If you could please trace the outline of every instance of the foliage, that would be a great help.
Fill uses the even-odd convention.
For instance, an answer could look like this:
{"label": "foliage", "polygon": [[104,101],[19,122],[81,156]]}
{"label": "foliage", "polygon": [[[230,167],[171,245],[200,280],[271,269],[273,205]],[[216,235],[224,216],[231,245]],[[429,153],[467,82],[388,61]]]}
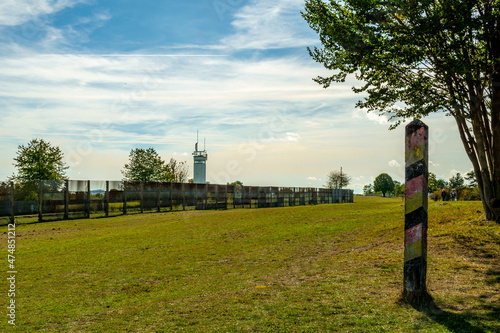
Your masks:
{"label": "foliage", "polygon": [[383,173],[376,177],[376,178],[374,182],[374,186],[373,187],[375,192],[382,192],[383,196],[384,196],[384,198],[386,193],[390,193],[394,191],[394,182],[392,178],[386,173]]}
{"label": "foliage", "polygon": [[170,160],[168,164],[165,163],[154,148],[143,149],[140,148],[131,150],[129,157],[129,163],[125,165],[122,171],[125,181],[161,182],[175,182],[179,183],[187,181],[188,168],[185,162],[179,162],[172,158]]}
{"label": "foliage", "polygon": [[163,176],[162,181],[171,182],[181,183],[186,182],[188,175],[188,167],[186,162],[181,162],[174,160],[176,159],[171,158],[169,162],[165,167],[163,171]]}
{"label": "foliage", "polygon": [[366,184],[368,185],[364,185],[363,190],[364,195],[369,195],[374,193],[373,186],[372,184]]}
{"label": "foliage", "polygon": [[163,180],[164,166],[164,162],[154,148],[142,149],[143,148],[132,149],[129,155],[129,163],[125,165],[122,171],[125,181],[159,182]]}
{"label": "foliage", "polygon": [[404,182],[402,185],[399,181],[394,181],[394,193],[397,197],[397,195],[405,194],[405,186]]}
{"label": "foliage", "polygon": [[327,178],[327,183],[324,187],[331,189],[340,189],[344,188],[350,184],[351,178],[346,174],[340,171],[332,171],[328,173]]}
{"label": "foliage", "polygon": [[460,173],[457,173],[449,179],[448,185],[453,189],[458,189],[463,188],[465,183],[465,179],[462,177]]}
{"label": "foliage", "polygon": [[238,187],[236,188],[241,188],[243,187],[243,183],[241,181],[237,180],[231,183],[227,183],[227,185],[236,186]]}
{"label": "foliage", "polygon": [[63,161],[64,155],[59,147],[53,146],[49,142],[42,139],[33,139],[26,145],[19,145],[18,147],[17,156],[13,159],[16,163],[13,165],[17,168],[18,172],[13,178],[13,180],[22,184],[27,182],[41,180],[63,180],[67,177],[65,173],[68,168]]}
{"label": "foliage", "polygon": [[477,186],[477,181],[474,170],[471,171],[467,173],[466,174],[464,178],[468,181],[468,187],[472,188],[476,188]]}
{"label": "foliage", "polygon": [[461,140],[475,171],[487,219],[500,219],[500,84],[500,39],[499,20],[500,2],[495,0],[444,1],[421,1],[349,0],[337,1],[307,0],[303,16],[313,30],[318,33],[322,48],[315,47],[308,50],[312,58],[334,72],[331,76],[314,78],[316,82],[326,88],[335,82],[344,82],[348,75],[354,75],[360,82],[359,87],[353,87],[354,92],[366,94],[366,98],[358,102],[356,106],[371,112],[388,115],[393,122],[392,129],[405,120],[424,117],[435,112],[445,112],[455,118]]}
{"label": "foliage", "polygon": [[430,172],[429,171],[428,180],[428,193],[433,193],[446,187],[449,184],[443,179],[438,179],[434,173]]}

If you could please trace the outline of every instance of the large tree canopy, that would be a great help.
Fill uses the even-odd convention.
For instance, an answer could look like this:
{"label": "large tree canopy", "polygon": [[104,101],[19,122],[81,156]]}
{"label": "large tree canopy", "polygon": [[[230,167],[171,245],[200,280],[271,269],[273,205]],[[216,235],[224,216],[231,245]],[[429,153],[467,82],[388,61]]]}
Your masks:
{"label": "large tree canopy", "polygon": [[124,180],[129,181],[162,182],[184,182],[187,180],[188,168],[185,162],[179,162],[171,157],[169,163],[165,164],[165,162],[154,148],[142,149],[143,148],[132,149],[129,155],[129,163],[124,166],[122,173],[124,176]]}
{"label": "large tree canopy", "polygon": [[357,106],[371,112],[389,115],[394,122],[391,129],[407,119],[420,118],[434,112],[443,111],[455,118],[462,141],[474,168],[487,218],[499,220],[500,216],[500,20],[500,1],[486,0],[397,1],[377,0],[351,0],[337,1],[307,0],[303,17],[319,35],[322,48],[308,49],[312,58],[334,72],[330,77],[317,77],[315,81],[327,88],[334,82],[343,82],[348,75],[354,75],[361,83],[352,90],[368,95],[365,99],[358,102]]}
{"label": "large tree canopy", "polygon": [[389,193],[394,191],[394,190],[395,185],[393,179],[387,173],[383,173],[376,177],[374,181],[374,185],[373,187],[375,192],[382,192],[385,198],[385,194],[389,192]]}
{"label": "large tree canopy", "polygon": [[33,139],[26,145],[19,145],[18,148],[17,155],[14,159],[14,165],[19,172],[12,178],[16,181],[22,183],[39,180],[62,180],[66,178],[65,172],[68,168],[63,161],[64,155],[59,147],[53,146],[49,142],[42,139]]}

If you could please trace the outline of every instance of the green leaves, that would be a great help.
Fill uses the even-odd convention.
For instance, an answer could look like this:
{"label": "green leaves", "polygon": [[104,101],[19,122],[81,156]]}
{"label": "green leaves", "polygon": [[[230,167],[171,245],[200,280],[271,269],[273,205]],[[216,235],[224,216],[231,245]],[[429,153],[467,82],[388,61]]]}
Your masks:
{"label": "green leaves", "polygon": [[126,181],[162,182],[186,182],[188,170],[185,162],[179,162],[172,158],[168,164],[165,163],[154,148],[143,149],[140,148],[131,150],[129,157],[129,163],[125,165],[122,171]]}
{"label": "green leaves", "polygon": [[18,174],[13,177],[13,179],[22,183],[30,181],[41,180],[62,180],[66,178],[65,172],[68,168],[63,161],[64,156],[59,147],[52,146],[49,142],[42,139],[32,139],[26,146],[22,145],[18,146],[17,156],[14,159],[14,165],[18,170]]}

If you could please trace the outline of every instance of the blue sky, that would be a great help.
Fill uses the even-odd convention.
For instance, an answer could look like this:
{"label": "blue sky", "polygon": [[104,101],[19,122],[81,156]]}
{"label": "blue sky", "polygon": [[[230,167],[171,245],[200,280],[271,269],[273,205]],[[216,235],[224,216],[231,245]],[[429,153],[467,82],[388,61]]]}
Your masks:
{"label": "blue sky", "polygon": [[[311,80],[315,76],[329,73],[309,57],[306,47],[318,44],[317,37],[300,16],[304,0],[232,0],[164,1],[38,0],[3,0],[0,5],[0,180],[16,172],[12,164],[18,147],[36,137],[45,139],[64,150],[70,179],[119,180],[131,149],[154,147],[166,161],[172,158],[188,161],[192,173],[192,157],[197,129],[206,138],[208,154],[207,177],[213,183],[239,180],[248,185],[304,186],[321,187],[328,171],[341,169],[353,178],[351,188],[359,192],[379,174],[385,172],[401,182],[404,176],[404,128],[388,131],[388,120],[355,108],[355,102],[362,97],[353,93],[354,78],[325,90]],[[452,118],[437,114],[424,120],[431,129],[430,170],[446,180],[455,172],[465,173],[471,169]]]}

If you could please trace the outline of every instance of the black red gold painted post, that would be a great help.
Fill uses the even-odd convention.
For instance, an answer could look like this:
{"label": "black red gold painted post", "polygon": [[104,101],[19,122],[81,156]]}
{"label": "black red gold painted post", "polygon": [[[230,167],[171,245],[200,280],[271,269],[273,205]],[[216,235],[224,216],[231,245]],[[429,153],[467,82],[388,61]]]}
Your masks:
{"label": "black red gold painted post", "polygon": [[405,145],[405,225],[404,248],[404,282],[403,299],[411,303],[420,304],[430,299],[426,289],[427,255],[428,201],[427,197],[428,189],[428,127],[421,121],[417,119],[406,126]]}

